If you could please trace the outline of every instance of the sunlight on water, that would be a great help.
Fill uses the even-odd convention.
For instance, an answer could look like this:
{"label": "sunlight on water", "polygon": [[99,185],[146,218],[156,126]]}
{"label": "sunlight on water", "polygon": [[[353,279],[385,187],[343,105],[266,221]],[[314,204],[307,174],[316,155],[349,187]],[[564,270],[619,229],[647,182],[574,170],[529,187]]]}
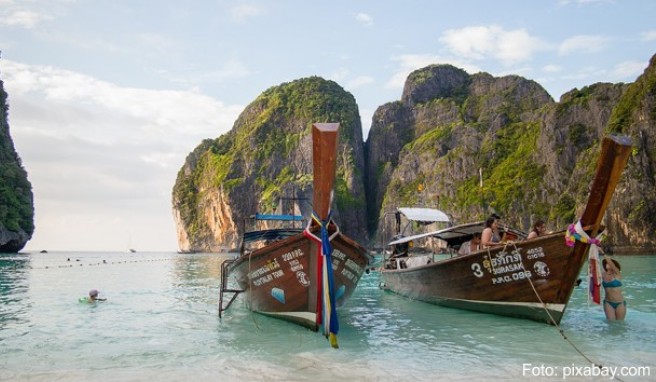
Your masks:
{"label": "sunlight on water", "polygon": [[[626,322],[607,323],[600,307],[587,302],[585,282],[576,289],[561,325],[570,345],[555,327],[533,322],[445,308],[409,300],[378,289],[379,275],[375,272],[364,276],[352,297],[340,310],[339,350],[332,349],[323,336],[294,325],[251,313],[246,308],[242,295],[221,319],[217,318],[220,265],[227,255],[156,253],[59,253],[43,254],[2,254],[0,260],[0,381],[102,381],[106,380],[139,381],[219,380],[224,381],[327,381],[344,380],[367,381],[485,380],[541,379],[522,372],[523,364],[544,365],[560,368],[573,365],[590,366],[588,359],[606,366],[649,366],[652,374],[648,377],[622,377],[626,380],[656,380],[656,336],[655,279],[656,257],[621,257],[629,314]],[[107,301],[91,304],[77,302],[95,287]]]}

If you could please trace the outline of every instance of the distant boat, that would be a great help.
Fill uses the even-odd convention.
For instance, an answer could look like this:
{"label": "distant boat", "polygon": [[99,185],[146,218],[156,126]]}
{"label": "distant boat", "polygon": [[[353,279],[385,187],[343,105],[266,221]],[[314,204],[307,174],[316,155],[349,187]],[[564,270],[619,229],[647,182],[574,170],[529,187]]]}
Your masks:
{"label": "distant boat", "polygon": [[[450,307],[500,315],[534,320],[556,325],[560,323],[591,245],[600,230],[600,224],[621,175],[631,153],[630,139],[624,137],[610,137],[603,140],[595,177],[590,190],[588,202],[579,222],[565,230],[529,240],[522,240],[521,235],[507,242],[504,246],[480,250],[467,255],[457,256],[444,259],[420,254],[403,259],[393,255],[385,256],[381,272],[382,288],[413,299]],[[474,232],[481,232],[483,226],[480,222],[441,229],[424,235],[447,242],[447,249],[455,248],[470,238]],[[388,244],[394,246],[409,242],[407,238],[397,238]]]}
{"label": "distant boat", "polygon": [[[313,198],[313,217],[305,229],[293,226],[301,217],[297,215],[258,215],[259,220],[286,221],[291,227],[258,230],[244,233],[239,257],[223,262],[219,314],[228,308],[238,294],[244,292],[246,302],[251,311],[292,322],[317,331],[321,327],[333,347],[337,347],[336,335],[339,327],[336,308],[342,305],[353,292],[370,261],[366,249],[342,233],[331,217],[330,209],[335,178],[337,141],[339,123],[313,124],[313,169],[314,173]],[[228,277],[235,277],[240,289],[228,289]],[[232,297],[224,303],[225,293],[232,293]]]}
{"label": "distant boat", "polygon": [[134,253],[137,251],[135,249],[131,248],[129,248],[128,251],[130,253]]}

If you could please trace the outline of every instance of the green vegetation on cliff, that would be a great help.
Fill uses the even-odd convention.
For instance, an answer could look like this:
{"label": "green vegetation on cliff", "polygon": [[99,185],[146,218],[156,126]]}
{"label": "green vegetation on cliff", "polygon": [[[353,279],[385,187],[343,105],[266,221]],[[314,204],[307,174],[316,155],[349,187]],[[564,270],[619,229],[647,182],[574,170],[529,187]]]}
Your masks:
{"label": "green vegetation on cliff", "polygon": [[338,180],[335,191],[335,200],[339,209],[360,206],[364,212],[366,201],[363,194],[354,198],[352,187],[344,177],[348,174],[363,175],[354,166],[354,151],[346,148],[354,142],[362,142],[354,136],[361,131],[352,127],[360,125],[356,100],[335,82],[316,77],[310,77],[272,87],[266,90],[244,109],[230,132],[212,140],[207,140],[188,157],[185,166],[180,170],[173,192],[173,197],[187,233],[193,238],[212,235],[202,210],[208,193],[215,193],[219,190],[236,215],[231,217],[238,220],[253,213],[253,209],[269,209],[278,204],[278,199],[303,190],[310,189],[312,181],[312,164],[311,127],[313,123],[330,122],[340,122],[340,152],[338,156]]}
{"label": "green vegetation on cliff", "polygon": [[[32,195],[32,188],[20,159],[16,152],[9,134],[9,127],[7,121],[8,111],[7,94],[4,90],[2,81],[0,81],[0,180],[0,228],[15,232],[25,232],[30,238],[34,230],[34,213]],[[1,248],[3,243],[0,243]]]}

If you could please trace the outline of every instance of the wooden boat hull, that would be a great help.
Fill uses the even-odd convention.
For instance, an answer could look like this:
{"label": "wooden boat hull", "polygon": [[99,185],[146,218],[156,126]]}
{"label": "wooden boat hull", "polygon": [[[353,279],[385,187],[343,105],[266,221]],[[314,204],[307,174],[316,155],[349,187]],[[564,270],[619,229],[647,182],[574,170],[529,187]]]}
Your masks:
{"label": "wooden boat hull", "polygon": [[[398,267],[399,258],[385,263],[386,268],[390,263],[391,269],[382,269],[383,288],[411,298],[431,303],[476,311],[541,321],[556,325],[560,323],[591,244],[578,239],[571,248],[565,241],[565,231],[515,243],[441,261],[416,266],[421,257],[404,259],[407,268]],[[628,161],[631,151],[630,138],[612,136],[603,139],[595,177],[592,184],[586,207],[578,224],[582,227],[588,227],[586,234],[594,238],[599,231],[601,222],[622,172]]]}
{"label": "wooden boat hull", "polygon": [[[445,306],[493,314],[530,319],[550,323],[559,323],[561,319],[583,263],[572,257],[573,249],[566,246],[563,231],[533,240],[520,242],[491,250],[485,250],[412,268],[386,270],[382,271],[382,288],[412,299]],[[564,272],[574,267],[578,272]]]}
{"label": "wooden boat hull", "polygon": [[[232,265],[230,271],[234,276],[240,288],[245,291],[245,301],[251,311],[296,323],[314,330],[318,330],[317,317],[318,286],[317,273],[319,257],[318,244],[301,233],[242,256]],[[369,259],[364,248],[343,234],[338,234],[331,242],[333,248],[332,259],[336,301],[337,306],[341,306],[352,294],[369,263]]]}

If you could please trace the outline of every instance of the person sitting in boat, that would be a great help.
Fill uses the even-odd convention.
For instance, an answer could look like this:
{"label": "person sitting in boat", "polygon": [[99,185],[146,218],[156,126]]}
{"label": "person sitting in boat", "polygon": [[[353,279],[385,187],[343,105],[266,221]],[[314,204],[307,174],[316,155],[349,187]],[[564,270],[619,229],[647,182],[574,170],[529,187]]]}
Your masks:
{"label": "person sitting in boat", "polygon": [[[392,246],[392,252],[389,258],[390,261],[386,264],[386,268],[390,269],[394,269],[398,266],[400,268],[406,268],[407,266],[404,260],[398,260],[399,263],[395,263],[397,260],[393,260],[395,259],[404,258],[408,257],[408,249],[412,246],[412,242],[405,242],[401,243],[398,243]],[[393,240],[397,240],[403,237],[402,235],[397,235],[393,237]]]}
{"label": "person sitting in boat", "polygon": [[602,261],[602,266],[604,271],[602,277],[602,283],[605,293],[605,297],[603,301],[604,311],[608,320],[624,320],[627,312],[626,309],[626,302],[623,297],[621,288],[622,284],[621,279],[621,266],[616,260],[608,258],[606,255]]}
{"label": "person sitting in boat", "polygon": [[481,234],[480,232],[476,232],[475,234],[474,232],[472,239],[463,243],[458,251],[458,255],[467,255],[480,249],[481,239]]}
{"label": "person sitting in boat", "polygon": [[527,240],[533,239],[542,236],[546,233],[546,226],[544,221],[540,219],[535,222],[532,228],[532,230],[528,235],[526,239]]}
{"label": "person sitting in boat", "polygon": [[485,223],[485,227],[481,235],[481,247],[484,248],[497,246],[501,245],[501,236],[499,232],[499,224],[500,216],[494,214],[488,218]]}

